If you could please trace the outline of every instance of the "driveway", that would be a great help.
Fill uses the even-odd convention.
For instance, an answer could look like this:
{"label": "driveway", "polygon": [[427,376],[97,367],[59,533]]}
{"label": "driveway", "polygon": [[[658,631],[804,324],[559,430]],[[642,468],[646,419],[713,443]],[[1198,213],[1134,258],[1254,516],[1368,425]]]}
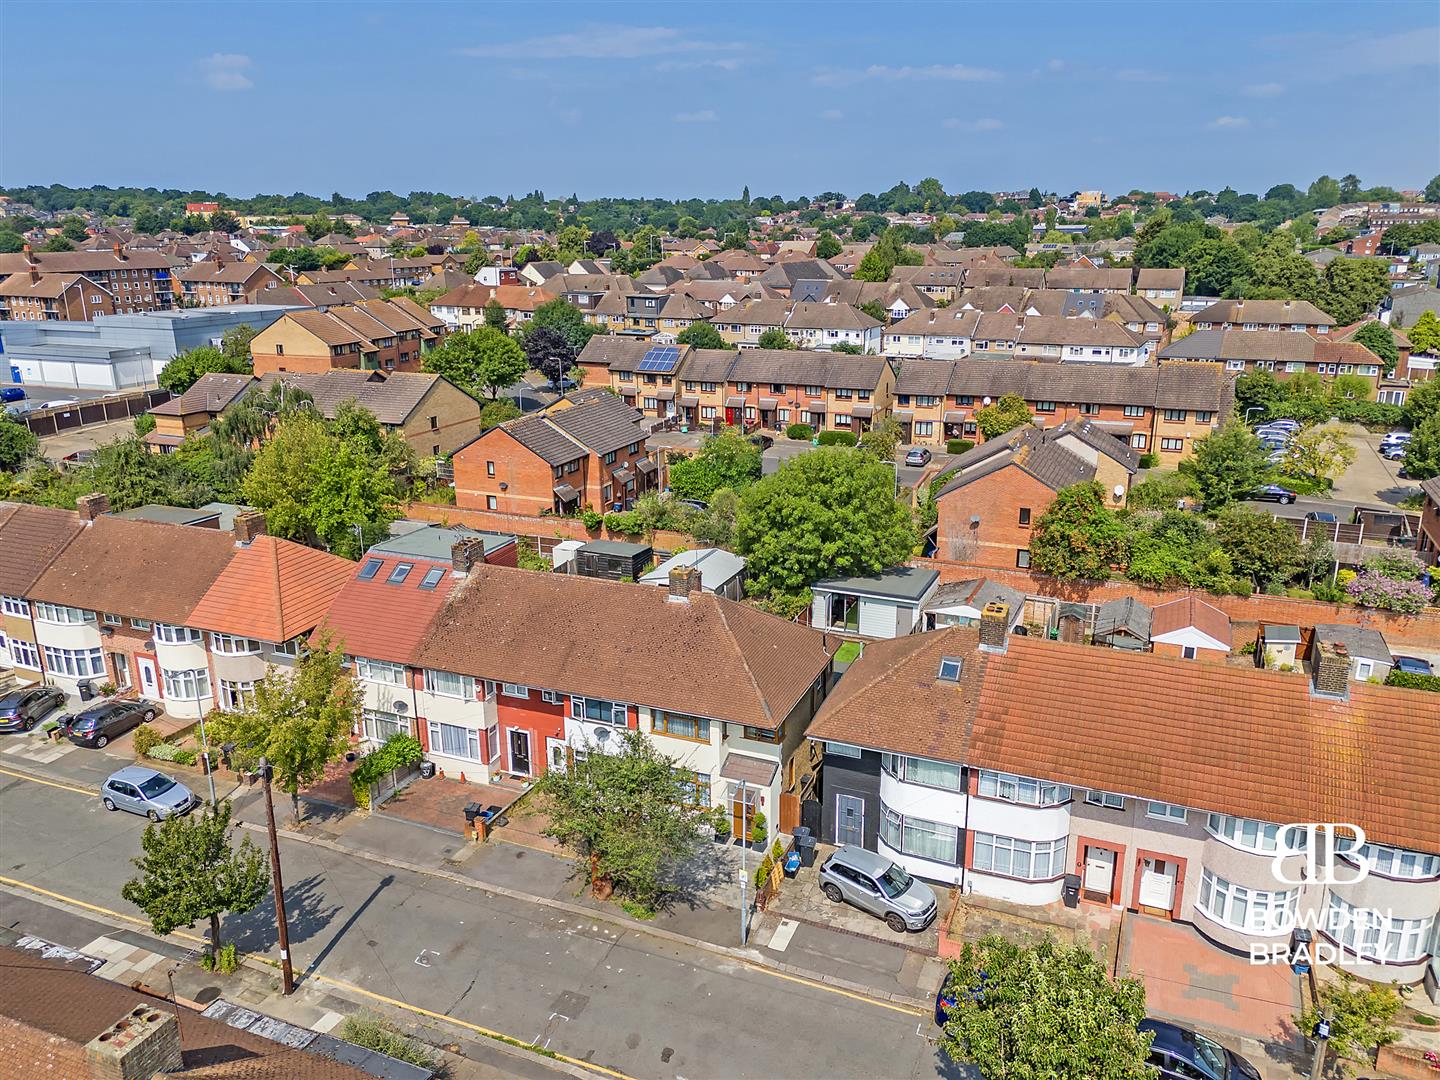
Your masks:
{"label": "driveway", "polygon": [[59,462],[71,453],[93,449],[135,435],[134,420],[127,418],[65,431],[39,439],[40,453],[51,462]]}
{"label": "driveway", "polygon": [[1396,505],[1404,498],[1419,490],[1418,485],[1411,481],[1400,478],[1398,474],[1403,461],[1389,461],[1380,456],[1378,450],[1381,435],[1368,433],[1356,427],[1347,432],[1347,439],[1356,450],[1356,461],[1335,484],[1331,496],[1336,501],[1372,504]]}

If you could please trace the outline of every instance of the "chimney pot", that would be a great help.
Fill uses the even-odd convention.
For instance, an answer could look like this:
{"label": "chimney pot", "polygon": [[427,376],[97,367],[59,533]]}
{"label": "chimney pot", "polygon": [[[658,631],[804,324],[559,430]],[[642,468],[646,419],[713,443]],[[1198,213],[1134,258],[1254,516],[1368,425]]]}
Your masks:
{"label": "chimney pot", "polygon": [[136,1007],[85,1046],[84,1054],[92,1080],[151,1080],[158,1075],[182,1072],[184,1068],[177,1015],[163,1008],[137,1003]]}
{"label": "chimney pot", "polygon": [[109,511],[110,501],[107,494],[101,492],[85,495],[77,499],[77,510],[82,521],[90,523]]}
{"label": "chimney pot", "polygon": [[482,537],[464,537],[453,544],[451,548],[451,557],[453,573],[466,576],[477,563],[483,562],[484,544]]}
{"label": "chimney pot", "polygon": [[690,594],[701,591],[702,574],[697,567],[691,566],[678,566],[671,569],[668,575],[668,599],[680,602],[688,602]]}
{"label": "chimney pot", "polygon": [[983,651],[1003,653],[1008,649],[1009,604],[993,600],[982,609],[979,627],[979,645]]}
{"label": "chimney pot", "polygon": [[266,533],[267,529],[265,513],[248,509],[236,514],[232,526],[232,533],[237,544],[249,544],[257,537]]}

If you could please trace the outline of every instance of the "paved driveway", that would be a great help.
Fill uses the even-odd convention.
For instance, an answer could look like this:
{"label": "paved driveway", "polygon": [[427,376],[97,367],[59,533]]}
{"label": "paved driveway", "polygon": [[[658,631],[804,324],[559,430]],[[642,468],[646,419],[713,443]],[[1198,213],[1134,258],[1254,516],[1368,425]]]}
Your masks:
{"label": "paved driveway", "polygon": [[1332,498],[1339,501],[1367,504],[1379,503],[1396,506],[1404,497],[1418,491],[1418,484],[1398,477],[1402,461],[1390,461],[1380,457],[1378,450],[1380,436],[1355,428],[1347,437],[1356,450],[1356,461],[1336,483],[1332,491]]}

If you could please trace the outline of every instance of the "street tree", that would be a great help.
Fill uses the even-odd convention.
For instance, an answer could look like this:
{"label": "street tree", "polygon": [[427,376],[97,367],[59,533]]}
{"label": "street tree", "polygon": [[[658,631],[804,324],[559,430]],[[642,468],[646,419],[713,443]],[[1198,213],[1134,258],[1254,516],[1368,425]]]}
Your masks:
{"label": "street tree", "polygon": [[425,354],[422,365],[424,371],[441,375],[478,399],[483,393],[493,401],[501,390],[517,383],[523,378],[529,366],[524,351],[517,342],[503,332],[486,325],[450,335],[442,344]]}
{"label": "street tree", "polygon": [[1395,1042],[1400,1037],[1395,1022],[1403,1003],[1392,987],[1362,982],[1342,969],[1339,980],[1328,980],[1321,986],[1318,1002],[1293,1017],[1297,1030],[1309,1037],[1322,1017],[1330,1023],[1330,1037],[1323,1052],[1329,1060],[1348,1059],[1371,1067],[1379,1047]]}
{"label": "street tree", "polygon": [[33,457],[38,446],[38,439],[26,426],[18,423],[6,413],[0,411],[0,472],[13,472]]}
{"label": "street tree", "polygon": [[211,956],[217,958],[221,947],[221,915],[248,913],[264,898],[271,884],[267,859],[247,835],[237,845],[232,820],[232,803],[225,801],[194,814],[173,816],[147,826],[141,837],[142,855],[131,860],[140,873],[121,887],[121,896],[144,911],[156,933],[165,936],[181,926],[192,926],[200,919],[209,920]]}
{"label": "street tree", "polygon": [[702,812],[696,808],[693,774],[686,774],[639,732],[624,732],[615,752],[593,752],[576,758],[563,769],[548,769],[536,784],[536,794],[548,817],[545,833],[574,852],[578,867],[598,892],[606,882],[627,899],[651,911],[672,882],[675,868],[697,850]]}
{"label": "street tree", "polygon": [[321,780],[328,764],[341,758],[348,748],[349,733],[360,723],[363,698],[356,677],[347,670],[341,646],[323,633],[303,649],[293,669],[271,666],[240,708],[216,713],[210,722],[212,742],[235,744],[231,761],[242,771],[254,770],[263,756],[273,769],[274,781],[291,800],[292,818],[300,820],[299,790]]}
{"label": "street tree", "polygon": [[526,322],[523,332],[528,341],[529,335],[543,329],[558,330],[572,350],[572,355],[576,355],[600,329],[596,326],[585,321],[584,315],[575,305],[561,297],[546,302],[537,307],[532,318]]}
{"label": "street tree", "polygon": [[956,1004],[948,1009],[940,1044],[954,1060],[975,1066],[984,1076],[1037,1080],[1137,1080],[1154,1075],[1147,1063],[1152,1036],[1137,1027],[1146,1014],[1144,982],[1133,977],[1110,979],[1103,964],[1085,946],[1060,944],[1050,936],[1027,946],[993,934],[964,945],[960,957],[950,961],[950,979],[956,990]]}
{"label": "street tree", "polygon": [[763,331],[757,341],[757,347],[762,349],[783,350],[792,350],[798,348],[797,344],[779,327],[771,327]]}
{"label": "street tree", "polygon": [[905,561],[913,554],[918,539],[911,508],[896,497],[894,469],[865,452],[843,447],[823,447],[798,454],[742,492],[735,539],[740,553],[748,557],[751,593],[798,595],[821,576],[870,574]]}
{"label": "street tree", "polygon": [[725,340],[711,323],[697,320],[676,335],[676,343],[684,345],[689,345],[697,349],[732,350],[736,347]]}
{"label": "street tree", "polygon": [[761,450],[757,444],[732,428],[709,437],[697,453],[674,461],[670,464],[670,486],[677,497],[708,502],[715,491],[721,488],[738,490],[751,484],[761,476]]}
{"label": "street tree", "polygon": [[524,351],[528,367],[538,371],[547,379],[552,387],[559,387],[562,380],[575,364],[575,351],[560,330],[549,327],[541,327],[525,334]]}
{"label": "street tree", "polygon": [[507,316],[504,306],[492,296],[483,309],[483,320],[485,326],[503,333],[507,331]]}
{"label": "street tree", "polygon": [[1218,518],[1215,536],[1221,548],[1229,558],[1235,573],[1250,580],[1256,588],[1280,587],[1292,579],[1306,562],[1297,534],[1288,522],[1238,506],[1231,506]]}
{"label": "street tree", "polygon": [[1281,468],[1286,475],[1305,477],[1319,481],[1335,481],[1355,462],[1356,450],[1341,431],[1333,427],[1311,426],[1294,433],[1286,447],[1281,462]]}
{"label": "street tree", "polygon": [[1217,512],[1261,486],[1270,472],[1267,454],[1259,438],[1240,422],[1231,419],[1219,430],[1195,441],[1193,457],[1182,468],[1196,481],[1202,502],[1208,512]]}
{"label": "street tree", "polygon": [[1033,417],[1024,399],[1017,394],[1006,394],[993,403],[976,411],[975,418],[978,429],[986,439],[995,438],[1032,421]]}
{"label": "street tree", "polygon": [[252,362],[247,347],[243,356],[229,355],[221,348],[205,345],[180,353],[166,363],[156,379],[160,386],[177,396],[189,389],[204,374],[215,372],[238,374],[248,374],[252,369]]}
{"label": "street tree", "polygon": [[1030,540],[1031,566],[1039,572],[1067,579],[1106,580],[1114,567],[1124,565],[1127,553],[1127,529],[1118,514],[1106,505],[1106,494],[1101,485],[1094,481],[1063,488],[1036,522]]}

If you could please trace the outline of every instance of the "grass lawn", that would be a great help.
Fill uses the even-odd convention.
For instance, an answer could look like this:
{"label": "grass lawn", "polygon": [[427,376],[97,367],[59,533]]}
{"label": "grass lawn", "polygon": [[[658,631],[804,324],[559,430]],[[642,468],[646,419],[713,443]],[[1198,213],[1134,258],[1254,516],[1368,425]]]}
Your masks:
{"label": "grass lawn", "polygon": [[852,641],[846,641],[840,647],[836,653],[834,658],[836,663],[851,663],[858,658],[861,652],[861,647],[860,643]]}

